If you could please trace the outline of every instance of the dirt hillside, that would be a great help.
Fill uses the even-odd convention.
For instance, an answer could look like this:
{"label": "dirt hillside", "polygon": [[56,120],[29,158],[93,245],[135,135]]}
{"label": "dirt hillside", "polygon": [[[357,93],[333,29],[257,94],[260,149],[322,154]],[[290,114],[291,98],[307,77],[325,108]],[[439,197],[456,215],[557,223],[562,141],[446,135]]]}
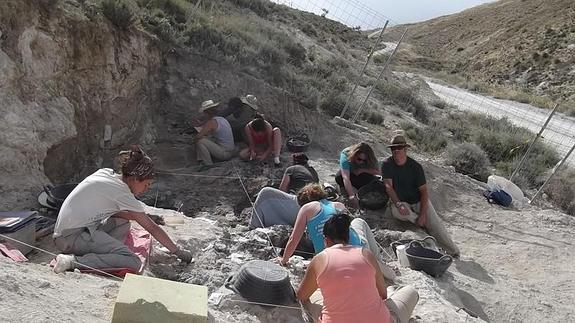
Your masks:
{"label": "dirt hillside", "polygon": [[573,67],[575,60],[575,3],[570,0],[501,0],[473,8],[454,15],[445,16],[419,23],[400,26],[398,29],[409,27],[409,36],[407,42],[416,54],[407,60],[411,65],[437,71],[444,71],[496,83],[526,87],[532,89],[538,88],[542,94],[574,99],[575,93],[575,71]]}

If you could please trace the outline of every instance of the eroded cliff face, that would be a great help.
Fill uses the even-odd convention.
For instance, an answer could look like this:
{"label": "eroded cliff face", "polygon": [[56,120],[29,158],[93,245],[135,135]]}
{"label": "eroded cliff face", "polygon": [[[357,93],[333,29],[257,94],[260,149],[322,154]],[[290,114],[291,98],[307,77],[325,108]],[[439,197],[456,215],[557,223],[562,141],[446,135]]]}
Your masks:
{"label": "eroded cliff face", "polygon": [[[149,143],[155,139],[155,130],[151,121],[148,102],[153,91],[150,79],[160,64],[161,54],[152,36],[139,30],[119,31],[98,13],[87,15],[88,11],[79,4],[70,2],[41,0],[32,1],[8,0],[0,3],[0,209],[14,209],[33,205],[35,196],[44,184],[78,179],[104,162],[114,150],[132,142]],[[104,139],[106,124],[112,133]]]}

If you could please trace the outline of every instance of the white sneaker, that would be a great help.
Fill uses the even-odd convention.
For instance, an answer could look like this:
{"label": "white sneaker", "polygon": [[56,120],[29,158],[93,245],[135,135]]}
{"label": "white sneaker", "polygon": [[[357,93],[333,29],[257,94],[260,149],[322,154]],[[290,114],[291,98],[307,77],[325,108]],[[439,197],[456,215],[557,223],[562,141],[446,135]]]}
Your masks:
{"label": "white sneaker", "polygon": [[74,268],[74,256],[72,255],[59,254],[56,258],[56,263],[53,268],[53,271],[58,274]]}

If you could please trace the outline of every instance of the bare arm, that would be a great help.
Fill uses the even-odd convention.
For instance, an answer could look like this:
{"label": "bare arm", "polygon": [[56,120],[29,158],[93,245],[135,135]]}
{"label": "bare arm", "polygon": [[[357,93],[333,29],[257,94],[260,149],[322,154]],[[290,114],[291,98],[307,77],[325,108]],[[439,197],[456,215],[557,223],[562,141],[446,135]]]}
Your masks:
{"label": "bare arm", "polygon": [[310,297],[318,288],[317,283],[317,274],[320,265],[323,258],[323,252],[314,257],[310,263],[296,294],[298,299],[302,301],[307,301]]}
{"label": "bare arm", "polygon": [[248,140],[248,145],[250,152],[251,153],[255,152],[255,147],[252,136],[251,135],[250,126],[251,122],[245,125],[244,130],[247,140]]}
{"label": "bare arm", "polygon": [[154,237],[159,242],[171,252],[174,253],[179,249],[176,245],[165,232],[162,228],[161,228],[149,218],[146,214],[142,212],[137,212],[124,211],[117,213],[113,216],[127,220],[131,220],[135,221],[140,225]]}
{"label": "bare arm", "polygon": [[200,132],[194,138],[194,142],[196,142],[205,137],[212,132],[216,130],[217,130],[217,124],[216,120],[212,119],[211,119],[203,126]]}
{"label": "bare arm", "polygon": [[290,183],[290,177],[287,175],[285,173],[280,184],[279,189],[280,190],[287,193],[288,192],[288,188]]}
{"label": "bare arm", "polygon": [[262,159],[266,159],[272,151],[273,147],[273,129],[270,123],[266,121],[266,130],[267,144],[267,148],[265,152],[263,153],[262,158]]}
{"label": "bare arm", "polygon": [[387,291],[385,282],[383,274],[376,258],[370,250],[363,248],[362,252],[367,261],[372,265],[375,270],[375,277],[376,287],[381,298],[386,300],[387,296]]}
{"label": "bare arm", "polygon": [[285,265],[289,260],[295,251],[303,235],[307,221],[309,215],[317,213],[318,206],[314,203],[308,203],[302,207],[298,213],[295,224],[294,223],[294,228],[286,245],[283,256],[280,260],[280,263]]}
{"label": "bare arm", "polygon": [[425,183],[424,185],[423,185],[419,187],[420,195],[420,211],[419,216],[417,220],[417,223],[421,226],[425,226],[427,219],[427,213],[429,202],[429,196],[427,186]]}
{"label": "bare arm", "polygon": [[401,202],[398,197],[393,187],[393,180],[391,179],[385,178],[383,179],[385,186],[386,192],[388,196],[392,202],[394,204],[398,202]]}
{"label": "bare arm", "polygon": [[341,169],[341,174],[343,179],[344,187],[347,193],[348,197],[350,197],[350,198],[354,196],[353,186],[352,186],[350,178],[350,171]]}

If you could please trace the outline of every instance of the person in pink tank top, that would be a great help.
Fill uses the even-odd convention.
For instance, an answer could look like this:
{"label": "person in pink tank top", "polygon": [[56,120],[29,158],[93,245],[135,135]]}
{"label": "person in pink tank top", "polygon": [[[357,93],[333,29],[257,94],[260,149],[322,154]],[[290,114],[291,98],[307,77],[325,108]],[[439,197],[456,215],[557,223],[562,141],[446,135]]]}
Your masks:
{"label": "person in pink tank top", "polygon": [[265,120],[263,116],[258,114],[256,117],[245,126],[245,133],[248,143],[248,148],[243,149],[240,153],[240,157],[244,160],[257,160],[261,161],[266,160],[273,152],[274,165],[278,167],[281,166],[280,157],[282,142],[281,130],[277,127],[273,128],[269,122]]}
{"label": "person in pink tank top", "polygon": [[297,293],[297,298],[311,305],[310,311],[314,312],[313,305],[309,303],[310,297],[315,304],[321,304],[321,312],[318,322],[325,323],[399,323],[408,322],[412,312],[419,297],[417,293],[410,285],[400,289],[387,300],[387,291],[383,275],[372,252],[365,248],[348,245],[351,217],[345,213],[338,213],[329,219],[324,226],[324,236],[326,248],[312,259]]}

